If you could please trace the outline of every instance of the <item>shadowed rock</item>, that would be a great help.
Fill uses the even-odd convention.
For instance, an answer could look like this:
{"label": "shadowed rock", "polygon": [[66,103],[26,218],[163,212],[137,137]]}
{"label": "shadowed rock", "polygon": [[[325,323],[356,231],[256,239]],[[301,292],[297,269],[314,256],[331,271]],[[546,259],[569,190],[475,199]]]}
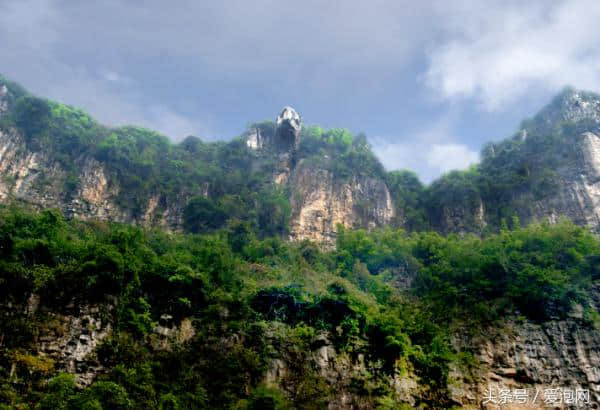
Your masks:
{"label": "shadowed rock", "polygon": [[277,116],[276,125],[277,125],[275,143],[278,148],[285,151],[289,151],[293,150],[298,146],[301,127],[301,117],[292,107],[286,106],[278,117]]}

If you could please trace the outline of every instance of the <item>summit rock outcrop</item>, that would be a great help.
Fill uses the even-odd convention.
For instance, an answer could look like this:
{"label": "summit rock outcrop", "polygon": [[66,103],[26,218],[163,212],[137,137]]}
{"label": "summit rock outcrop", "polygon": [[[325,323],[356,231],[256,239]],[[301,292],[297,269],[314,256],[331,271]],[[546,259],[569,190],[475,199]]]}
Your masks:
{"label": "summit rock outcrop", "polygon": [[474,174],[452,174],[433,183],[431,192],[430,220],[435,228],[443,232],[483,231],[487,227],[499,227],[502,221],[517,217],[523,225],[536,221],[556,222],[563,216],[582,226],[588,226],[594,233],[600,233],[600,95],[569,89],[559,95],[533,118],[523,121],[521,129],[511,138],[489,145],[484,149],[482,161]]}
{"label": "summit rock outcrop", "polygon": [[276,143],[283,151],[292,151],[298,148],[299,140],[302,127],[300,115],[290,106],[285,106],[276,121],[276,131],[275,135],[276,139]]}

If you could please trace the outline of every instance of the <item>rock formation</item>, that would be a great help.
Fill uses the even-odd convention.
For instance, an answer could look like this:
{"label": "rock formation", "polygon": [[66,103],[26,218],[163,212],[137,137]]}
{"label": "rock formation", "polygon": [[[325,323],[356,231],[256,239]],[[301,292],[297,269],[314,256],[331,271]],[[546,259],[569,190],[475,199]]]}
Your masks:
{"label": "rock formation", "polygon": [[278,156],[278,161],[275,172],[275,183],[279,185],[287,183],[289,176],[296,164],[297,158],[297,149],[299,144],[301,128],[301,119],[299,115],[293,108],[286,106],[276,120],[276,127],[273,145]]}
{"label": "rock formation", "polygon": [[[478,365],[470,372],[455,368],[451,371],[450,380],[452,398],[464,408],[478,408],[492,393],[498,405],[498,392],[526,390],[528,399],[526,404],[512,401],[510,409],[543,408],[548,404],[544,402],[546,392],[561,388],[559,407],[573,408],[593,408],[592,403],[596,405],[600,402],[600,331],[583,320],[581,306],[576,306],[570,317],[564,320],[553,320],[542,323],[536,323],[523,319],[518,321],[510,320],[501,328],[491,329],[480,336],[457,336],[454,341],[455,347],[472,351]],[[589,407],[581,399],[579,407],[565,401],[564,390],[569,394],[579,391],[588,396]],[[484,408],[496,408],[490,399]],[[534,406],[533,399],[538,396]],[[596,287],[596,296],[600,290]],[[599,302],[596,297],[596,309]]]}
{"label": "rock formation", "polygon": [[389,191],[383,179],[358,174],[347,181],[338,179],[330,170],[308,166],[303,158],[298,158],[298,148],[301,141],[301,117],[292,107],[286,106],[276,120],[275,130],[271,136],[268,131],[259,127],[253,127],[246,136],[246,145],[255,151],[263,151],[268,155],[275,155],[277,159],[273,180],[278,185],[288,185],[292,193],[290,197],[292,216],[290,224],[290,239],[295,241],[310,240],[329,246],[334,245],[338,223],[347,228],[356,227],[372,228],[390,223],[396,212]]}
{"label": "rock formation", "polygon": [[7,111],[8,107],[7,94],[8,96],[8,90],[6,86],[2,84],[0,84],[0,116]]}
{"label": "rock formation", "polygon": [[[457,406],[479,409],[487,390],[524,389],[532,394],[556,387],[589,391],[589,401],[600,402],[600,332],[583,319],[576,309],[568,319],[537,323],[521,318],[509,318],[501,329],[488,329],[479,336],[456,334],[453,341],[456,350],[471,352],[477,365],[471,368],[452,368],[450,394]],[[247,134],[245,142],[253,159],[268,157],[273,163],[273,182],[288,190],[291,207],[290,239],[294,241],[311,240],[333,247],[338,224],[350,228],[372,228],[389,224],[399,212],[394,204],[384,177],[364,174],[357,168],[349,177],[341,177],[325,167],[314,164],[301,157],[302,124],[300,115],[291,107],[285,107],[272,128],[255,126]],[[31,148],[22,132],[14,127],[0,127],[0,201],[20,200],[40,208],[60,208],[66,215],[83,219],[96,218],[174,229],[182,229],[183,209],[192,194],[183,189],[170,202],[159,192],[147,192],[140,200],[142,209],[137,214],[123,207],[117,200],[122,188],[107,164],[90,155],[80,155],[74,159],[71,171],[49,153]],[[568,90],[517,134],[518,141],[524,142],[533,135],[549,132],[567,121],[586,125],[569,139],[572,150],[561,158],[555,170],[559,183],[551,195],[540,199],[527,189],[512,193],[510,203],[523,224],[537,219],[555,221],[562,215],[600,234],[600,99],[591,94]],[[111,332],[110,323],[103,319],[102,310],[111,310],[111,305],[101,306],[80,306],[76,311],[66,307],[60,312],[45,312],[55,325],[36,335],[39,355],[50,359],[56,368],[76,375],[79,386],[88,385],[103,370],[94,356],[96,348]],[[378,369],[360,353],[353,357],[335,350],[330,334],[323,333],[316,336],[301,361],[289,352],[277,351],[265,375],[265,382],[289,391],[297,387],[292,379],[298,375],[297,365],[308,365],[333,388],[332,408],[373,408],[376,404],[352,391],[353,380],[367,380]],[[487,217],[494,207],[479,194],[466,206],[451,203],[439,209],[440,221],[431,224],[443,232],[459,232],[488,225]],[[162,315],[155,329],[154,348],[168,350],[176,343],[186,343],[196,332],[190,319],[174,324],[170,315]],[[419,378],[411,372],[389,378],[389,383],[403,401],[414,404],[419,394]],[[9,110],[12,97],[8,88],[0,82],[0,120]],[[37,309],[36,297],[32,296],[28,305],[19,312],[31,318]],[[64,192],[65,182],[70,176],[74,181],[71,192]],[[210,197],[207,184],[201,194]],[[11,312],[12,306],[3,306],[3,310]],[[597,296],[600,291],[597,286],[593,291]],[[596,311],[600,305],[596,299]]]}
{"label": "rock formation", "polygon": [[389,223],[395,215],[395,211],[388,188],[382,180],[374,177],[356,176],[348,181],[338,182],[330,171],[323,169],[313,169],[300,164],[293,175],[289,185],[295,190],[291,200],[292,204],[291,239],[297,241],[307,239],[313,240],[330,245],[334,244],[338,224],[348,228],[357,227],[371,228]]}
{"label": "rock formation", "polygon": [[282,150],[288,152],[293,151],[298,147],[301,128],[301,117],[292,107],[286,106],[277,118],[276,123],[276,134],[275,139],[277,147]]}
{"label": "rock formation", "polygon": [[[588,226],[594,233],[600,233],[600,96],[567,89],[532,119],[524,122],[524,127],[512,138],[523,146],[529,143],[529,157],[524,158],[522,163],[509,165],[518,168],[512,171],[514,181],[527,177],[532,166],[543,167],[545,160],[553,164],[546,170],[553,175],[548,181],[551,186],[532,189],[531,184],[517,187],[511,192],[502,192],[504,212],[504,217],[510,219],[511,215],[517,216],[523,225],[536,221],[547,221],[553,224],[563,216],[582,226]],[[444,233],[472,231],[480,232],[492,222],[498,225],[497,203],[493,201],[498,195],[499,188],[493,184],[497,181],[492,180],[484,193],[472,191],[462,193],[445,190],[440,195],[444,197],[444,204],[436,209],[436,217],[431,220],[433,226]],[[533,135],[540,141],[558,133],[564,141],[548,143],[536,153],[531,147]],[[490,156],[496,155],[495,146],[490,147]]]}

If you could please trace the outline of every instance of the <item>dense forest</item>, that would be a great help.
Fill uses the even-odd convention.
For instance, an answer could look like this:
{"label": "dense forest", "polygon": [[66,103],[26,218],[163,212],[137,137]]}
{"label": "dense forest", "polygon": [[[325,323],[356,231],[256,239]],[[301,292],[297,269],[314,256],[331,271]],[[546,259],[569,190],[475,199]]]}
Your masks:
{"label": "dense forest", "polygon": [[[302,368],[302,356],[317,334],[328,333],[339,351],[350,356],[364,355],[370,364],[363,379],[354,381],[356,393],[372,397],[384,409],[392,394],[386,378],[394,372],[414,372],[430,390],[424,393],[424,405],[445,406],[449,363],[467,367],[477,365],[469,351],[455,351],[448,341],[457,328],[476,333],[507,315],[523,315],[536,321],[565,316],[575,303],[587,307],[591,286],[600,279],[600,240],[565,220],[556,226],[534,225],[523,228],[517,224],[485,237],[411,233],[393,229],[341,231],[336,250],[325,252],[309,242],[292,244],[275,237],[260,239],[247,223],[240,220],[209,234],[173,234],[110,223],[65,220],[57,211],[29,212],[12,206],[0,209],[0,286],[4,314],[0,319],[2,337],[0,353],[0,401],[5,408],[165,408],[287,408],[292,402],[299,408],[320,408],[329,397],[328,385],[309,367]],[[34,344],[40,330],[53,326],[51,314],[81,304],[114,305],[104,313],[115,328],[97,349],[97,360],[108,370],[84,390],[76,389],[74,377],[57,371],[52,360],[36,355]],[[273,351],[285,351],[298,361],[297,377],[304,380],[291,396],[260,383]],[[184,343],[175,342],[167,349],[157,347],[155,329],[162,315],[169,315],[174,321],[189,320],[196,332]],[[40,296],[42,306],[32,315],[22,311],[32,293]],[[585,319],[590,327],[600,325],[598,312],[586,308]],[[408,277],[410,285],[399,285]]]}

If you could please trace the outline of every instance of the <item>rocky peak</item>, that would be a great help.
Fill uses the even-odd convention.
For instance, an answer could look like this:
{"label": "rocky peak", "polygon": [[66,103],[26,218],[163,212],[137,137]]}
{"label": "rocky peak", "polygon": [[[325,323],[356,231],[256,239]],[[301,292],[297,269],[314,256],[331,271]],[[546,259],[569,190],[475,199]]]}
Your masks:
{"label": "rocky peak", "polygon": [[554,98],[555,99],[534,117],[533,123],[525,128],[541,131],[549,130],[564,122],[579,122],[586,121],[596,125],[600,125],[600,95],[590,92],[581,91],[568,88]]}
{"label": "rocky peak", "polygon": [[[292,107],[286,106],[277,117],[274,127],[269,126],[265,126],[265,123],[259,123],[252,127],[247,134],[246,141],[247,146],[254,150],[266,149],[270,151],[274,150],[284,153],[291,153],[297,148],[301,129],[301,117]],[[272,123],[267,124],[272,125]]]}
{"label": "rocky peak", "polygon": [[292,150],[296,148],[299,142],[299,138],[301,129],[301,117],[291,106],[285,106],[282,111],[281,114],[277,117],[276,124],[275,142],[278,147],[284,150]]}

